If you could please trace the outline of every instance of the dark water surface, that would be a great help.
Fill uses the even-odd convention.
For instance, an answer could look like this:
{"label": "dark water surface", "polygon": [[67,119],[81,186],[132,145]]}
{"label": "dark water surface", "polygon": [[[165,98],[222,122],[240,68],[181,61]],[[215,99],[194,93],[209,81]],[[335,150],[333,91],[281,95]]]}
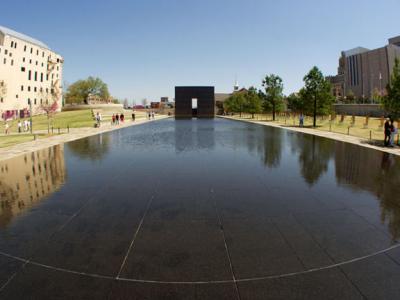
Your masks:
{"label": "dark water surface", "polygon": [[83,139],[0,162],[0,299],[11,299],[317,299],[400,298],[400,250],[397,243],[400,237],[400,158],[373,150],[331,140],[269,127],[220,119],[206,120],[177,120],[167,119]]}

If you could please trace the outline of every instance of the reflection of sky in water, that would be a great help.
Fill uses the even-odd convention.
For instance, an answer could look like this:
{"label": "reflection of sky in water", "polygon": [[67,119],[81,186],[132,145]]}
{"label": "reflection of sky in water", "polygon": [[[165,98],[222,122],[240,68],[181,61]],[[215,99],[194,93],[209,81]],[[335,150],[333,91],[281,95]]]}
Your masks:
{"label": "reflection of sky in water", "polygon": [[[258,184],[262,184],[272,191],[279,191],[283,195],[296,199],[302,192],[327,207],[339,207],[341,202],[362,217],[369,220],[382,230],[389,232],[394,240],[400,236],[400,158],[376,151],[309,135],[295,133],[279,129],[219,119],[209,120],[174,120],[170,119],[124,129],[67,143],[65,147],[65,166],[62,146],[34,153],[35,161],[28,155],[1,162],[0,185],[1,196],[0,225],[5,226],[21,211],[31,208],[33,204],[39,205],[40,200],[53,201],[66,194],[73,199],[75,191],[91,194],[91,190],[110,184],[117,189],[123,185],[132,185],[139,188],[157,187],[161,192],[177,180],[182,180],[182,186],[196,180],[199,188],[223,189],[225,182],[234,183],[238,189],[251,187],[258,188]],[[62,190],[51,196],[62,185]],[[36,175],[31,173],[35,165]],[[68,181],[64,178],[68,169]]]}

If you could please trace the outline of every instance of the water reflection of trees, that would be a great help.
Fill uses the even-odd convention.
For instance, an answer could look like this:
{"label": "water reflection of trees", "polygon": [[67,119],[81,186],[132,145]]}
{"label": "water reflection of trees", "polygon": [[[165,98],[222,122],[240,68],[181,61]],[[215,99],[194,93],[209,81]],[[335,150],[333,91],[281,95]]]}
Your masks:
{"label": "water reflection of trees", "polygon": [[15,216],[21,213],[44,199],[55,191],[64,183],[65,179],[64,153],[62,144],[52,147],[20,156],[0,162],[0,228],[7,226]]}
{"label": "water reflection of trees", "polygon": [[73,141],[66,144],[68,149],[69,150],[82,159],[86,159],[94,161],[97,160],[101,160],[110,150],[110,146],[111,134],[99,134],[93,136]]}
{"label": "water reflection of trees", "polygon": [[335,162],[336,170],[336,176],[338,183],[349,185],[356,190],[367,190],[376,196],[380,200],[381,218],[381,223],[388,223],[388,228],[394,241],[400,237],[400,158],[390,154],[371,150],[343,143],[341,143],[336,146],[335,152],[336,158]]}
{"label": "water reflection of trees", "polygon": [[300,171],[304,179],[310,186],[316,184],[323,174],[327,172],[329,163],[333,156],[335,143],[333,140],[317,137],[313,135],[303,134],[299,134],[291,134],[292,139],[291,140],[292,153],[297,153],[300,166]]}

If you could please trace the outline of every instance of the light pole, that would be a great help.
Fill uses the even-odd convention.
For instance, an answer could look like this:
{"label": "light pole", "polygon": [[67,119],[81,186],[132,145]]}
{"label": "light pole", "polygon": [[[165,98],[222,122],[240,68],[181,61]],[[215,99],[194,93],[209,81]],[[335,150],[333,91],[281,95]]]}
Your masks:
{"label": "light pole", "polygon": [[32,123],[32,103],[30,99],[29,100],[30,117],[30,130],[31,134],[33,134]]}

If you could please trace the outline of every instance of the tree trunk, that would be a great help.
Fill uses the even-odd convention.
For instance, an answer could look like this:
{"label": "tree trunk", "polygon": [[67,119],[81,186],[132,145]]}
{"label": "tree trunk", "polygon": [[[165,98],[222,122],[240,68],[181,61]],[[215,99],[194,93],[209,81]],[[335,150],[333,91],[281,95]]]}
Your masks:
{"label": "tree trunk", "polygon": [[273,102],[272,111],[273,117],[273,121],[275,121],[275,105]]}
{"label": "tree trunk", "polygon": [[314,99],[314,106],[313,121],[313,127],[316,127],[316,123],[317,107],[317,97],[315,94]]}

